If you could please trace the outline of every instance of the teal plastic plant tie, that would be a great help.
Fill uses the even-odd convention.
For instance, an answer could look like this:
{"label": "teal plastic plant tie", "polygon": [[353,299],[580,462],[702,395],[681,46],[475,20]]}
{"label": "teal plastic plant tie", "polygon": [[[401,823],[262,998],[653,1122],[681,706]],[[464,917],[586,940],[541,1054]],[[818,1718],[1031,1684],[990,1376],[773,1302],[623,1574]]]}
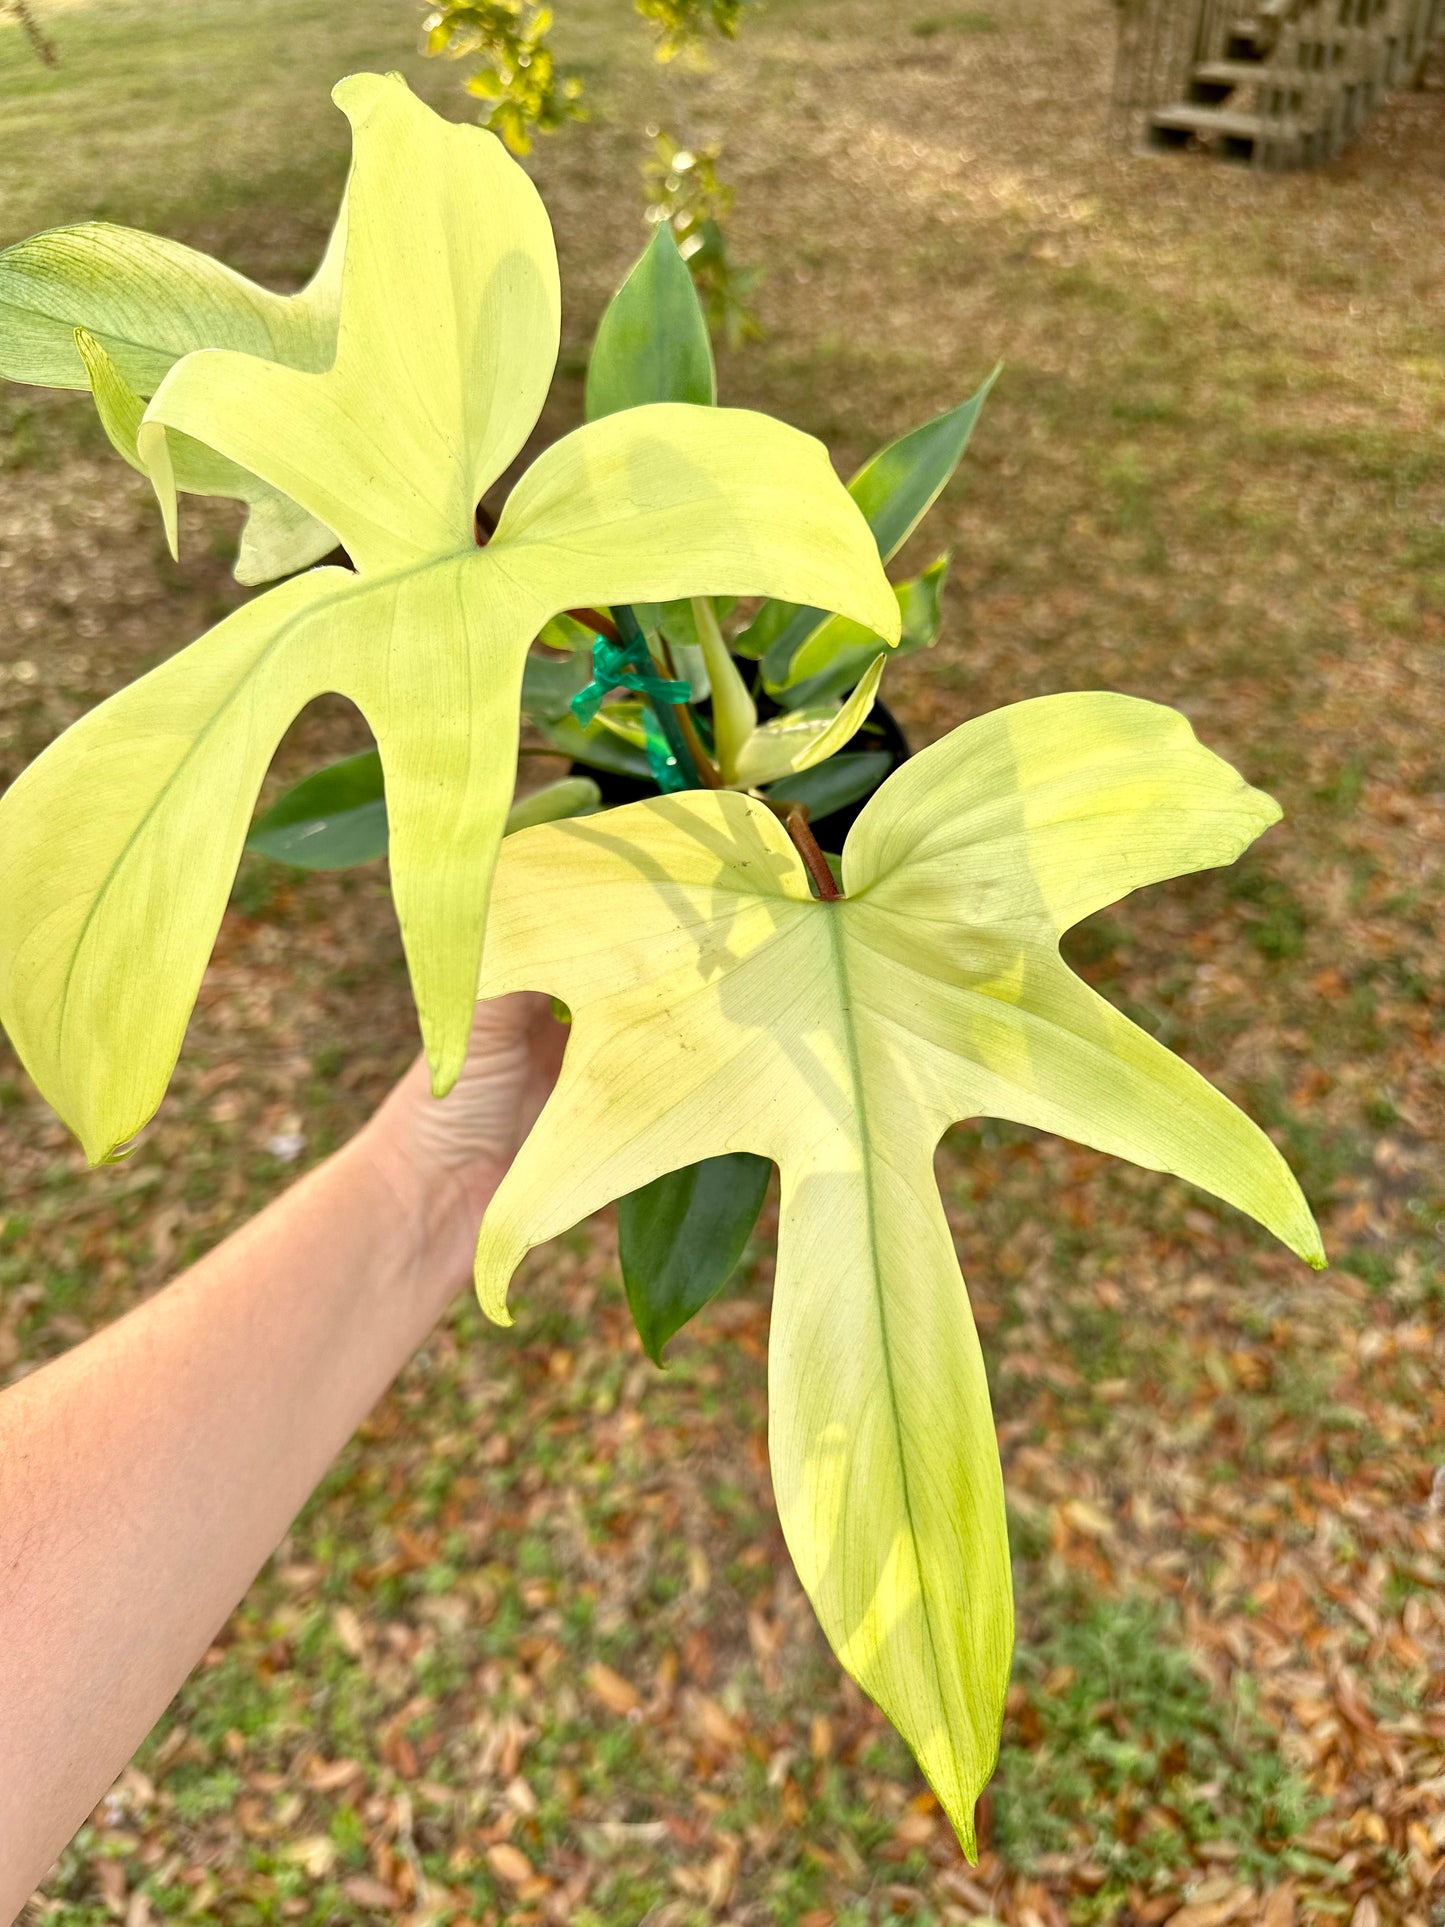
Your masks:
{"label": "teal plastic plant tie", "polygon": [[570,708],[581,724],[591,725],[608,691],[621,687],[664,704],[680,703],[689,697],[690,684],[658,676],[643,638],[617,644],[600,635],[595,638],[593,649],[593,679],[571,698]]}

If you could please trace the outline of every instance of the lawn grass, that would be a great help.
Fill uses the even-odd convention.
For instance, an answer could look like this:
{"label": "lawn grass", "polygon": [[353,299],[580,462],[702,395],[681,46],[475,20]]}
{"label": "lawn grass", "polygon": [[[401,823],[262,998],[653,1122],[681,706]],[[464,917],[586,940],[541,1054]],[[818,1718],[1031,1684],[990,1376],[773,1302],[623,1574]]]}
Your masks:
{"label": "lawn grass", "polygon": [[[1087,0],[1000,0],[985,13],[847,0],[775,0],[704,77],[657,75],[620,0],[578,0],[563,25],[594,114],[535,154],[563,257],[565,342],[546,432],[577,421],[590,327],[643,237],[636,177],[646,117],[682,99],[687,139],[728,138],[739,258],[762,265],[763,343],[721,357],[722,392],[823,434],[843,470],[1006,365],[965,467],[905,560],[955,550],[948,628],[936,651],[890,670],[888,696],[921,743],[983,708],[1061,688],[1114,687],[1180,704],[1206,739],[1281,797],[1286,818],[1236,870],[1179,881],[1093,919],[1068,942],[1077,969],[1241,1100],[1276,1134],[1319,1212],[1336,1269],[1315,1280],[1236,1217],[1170,1180],[987,1121],[953,1133],[938,1163],[990,1363],[1014,1531],[1022,1648],[980,1868],[967,1869],[899,1742],[832,1665],[790,1571],[768,1494],[764,1424],[769,1224],[740,1280],[655,1373],[630,1333],[605,1222],[529,1260],[505,1335],[463,1304],[352,1445],[161,1725],[31,1907],[34,1921],[567,1922],[602,1924],[1141,1921],[1347,1921],[1367,1895],[1388,1927],[1434,1927],[1445,1734],[1445,1528],[1430,1499],[1445,1409],[1441,853],[1445,846],[1444,102],[1437,92],[1402,99],[1330,170],[1269,180],[1185,160],[1139,164],[1104,143],[1111,18]],[[353,1129],[415,1046],[384,874],[306,879],[247,863],[168,1103],[129,1164],[93,1175],[10,1062],[1,1067],[0,1375],[61,1351],[205,1248],[291,1177]],[[455,68],[419,61],[407,0],[36,0],[62,61],[48,72],[0,25],[0,241],[62,219],[153,225],[285,286],[309,272],[330,225],[347,155],[326,85],[354,65],[397,68],[458,113]],[[225,506],[189,504],[181,566],[170,563],[147,494],[74,400],[14,389],[0,398],[0,774],[9,779],[66,721],[236,605]],[[355,714],[329,701],[290,732],[279,766],[293,774],[359,740]]]}

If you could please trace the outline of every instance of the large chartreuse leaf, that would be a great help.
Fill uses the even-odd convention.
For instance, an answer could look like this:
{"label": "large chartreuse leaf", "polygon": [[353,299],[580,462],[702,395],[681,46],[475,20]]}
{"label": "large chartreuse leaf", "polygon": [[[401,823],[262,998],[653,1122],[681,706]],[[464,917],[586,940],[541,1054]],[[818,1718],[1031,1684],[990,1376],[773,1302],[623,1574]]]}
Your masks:
{"label": "large chartreuse leaf", "polygon": [[474,507],[530,434],[549,384],[558,343],[559,293],[551,229],[534,187],[491,134],[438,119],[398,79],[356,75],[335,91],[355,130],[341,313],[335,364],[319,374],[224,349],[188,355],[166,374],[137,431],[137,449],[165,498],[175,431],[267,481],[337,533],[357,569],[320,568],[276,587],[75,725],[23,774],[0,805],[0,1018],[35,1081],[98,1159],[132,1136],[158,1104],[183,1036],[268,759],[298,707],[325,690],[350,696],[372,727],[385,775],[392,885],[435,1090],[447,1090],[465,1059],[492,871],[512,792],[523,668],[531,640],[560,609],[702,593],[784,593],[823,601],[861,621],[896,625],[897,611],[865,523],[814,440],[754,413],[670,404],[629,410],[583,428],[546,451],[515,487],[490,544],[475,546]]}
{"label": "large chartreuse leaf", "polygon": [[770,1362],[770,1456],[781,1519],[798,1571],[836,1653],[907,1737],[970,1852],[975,1798],[993,1769],[1009,1668],[1012,1618],[1001,1478],[982,1360],[932,1167],[936,1143],[954,1120],[985,1114],[1044,1129],[1187,1179],[1251,1214],[1313,1263],[1324,1262],[1310,1210],[1272,1142],[1203,1078],[1073,976],[1057,943],[1072,923],[1144,883],[1233,859],[1279,812],[1198,741],[1178,713],[1128,697],[1090,693],[1037,699],[973,720],[896,771],[864,808],[844,847],[842,901],[814,900],[803,864],[774,814],[739,793],[686,793],[527,833],[509,842],[499,873],[481,988],[486,997],[524,986],[552,992],[572,1010],[572,1031],[558,1087],[489,1207],[479,1240],[476,1283],[485,1310],[505,1321],[507,1284],[523,1253],[620,1194],[709,1155],[747,1150],[780,1166],[781,1209]]}
{"label": "large chartreuse leaf", "polygon": [[586,384],[586,416],[592,421],[622,409],[666,400],[709,406],[716,401],[715,372],[708,331],[691,273],[678,250],[669,222],[656,226],[652,240],[603,314],[589,362]]}
{"label": "large chartreuse leaf", "polygon": [[[997,368],[971,398],[879,450],[852,479],[848,490],[865,514],[883,560],[889,561],[928,511],[962,458],[997,374]],[[775,600],[765,603],[732,645],[738,654],[763,659],[765,682],[776,687],[786,680],[793,657],[826,619],[823,609],[789,605]]]}
{"label": "large chartreuse leaf", "polygon": [[[134,436],[141,408],[179,358],[201,348],[229,348],[319,373],[335,356],[346,223],[345,203],[320,267],[305,288],[293,296],[276,295],[180,243],[111,224],[94,223],[46,231],[0,251],[0,377],[54,387],[90,388],[112,443],[136,467]],[[202,451],[185,450],[175,460],[176,486],[189,493],[236,496],[251,508],[236,571],[241,581],[255,584],[309,565],[335,546],[335,535],[263,481]]]}

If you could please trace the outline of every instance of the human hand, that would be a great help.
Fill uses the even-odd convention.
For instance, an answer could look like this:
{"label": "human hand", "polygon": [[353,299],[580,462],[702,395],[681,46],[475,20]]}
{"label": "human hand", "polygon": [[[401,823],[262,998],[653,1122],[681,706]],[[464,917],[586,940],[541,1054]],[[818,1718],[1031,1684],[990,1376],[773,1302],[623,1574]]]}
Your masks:
{"label": "human hand", "polygon": [[472,1248],[485,1207],[531,1128],[557,1079],[568,1032],[552,1013],[550,997],[534,992],[518,992],[477,1004],[467,1058],[457,1083],[444,1099],[433,1099],[425,1059],[419,1056],[355,1142],[416,1223],[418,1265],[426,1277],[448,1295],[469,1271]]}

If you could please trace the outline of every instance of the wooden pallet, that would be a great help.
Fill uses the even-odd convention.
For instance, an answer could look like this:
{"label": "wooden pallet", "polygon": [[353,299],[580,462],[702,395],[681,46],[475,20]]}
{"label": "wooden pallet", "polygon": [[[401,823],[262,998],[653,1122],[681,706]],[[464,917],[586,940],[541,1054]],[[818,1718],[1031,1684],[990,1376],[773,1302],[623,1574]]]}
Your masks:
{"label": "wooden pallet", "polygon": [[[1155,152],[1202,146],[1218,158],[1250,164],[1258,159],[1261,148],[1270,143],[1288,150],[1292,156],[1303,135],[1299,125],[1223,106],[1190,102],[1179,102],[1155,111],[1151,116],[1147,145]],[[1286,166],[1291,162],[1283,157],[1275,163]]]}
{"label": "wooden pallet", "polygon": [[1150,153],[1197,149],[1228,162],[1276,168],[1309,165],[1332,159],[1357,132],[1390,90],[1417,78],[1435,34],[1445,29],[1445,0],[1193,0],[1199,11],[1193,34],[1194,55],[1183,81],[1182,97],[1150,108],[1144,120],[1143,148]]}

